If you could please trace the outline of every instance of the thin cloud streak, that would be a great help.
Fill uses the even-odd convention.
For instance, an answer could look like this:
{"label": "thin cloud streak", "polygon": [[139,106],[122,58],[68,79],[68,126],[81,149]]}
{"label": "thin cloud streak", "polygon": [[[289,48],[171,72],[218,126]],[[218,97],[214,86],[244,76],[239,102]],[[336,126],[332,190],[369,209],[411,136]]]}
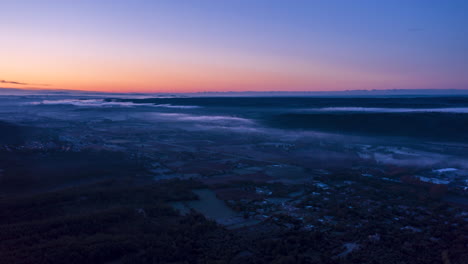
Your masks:
{"label": "thin cloud streak", "polygon": [[14,81],[0,80],[0,83],[5,84],[23,85],[29,85],[46,86],[50,86],[50,84],[35,84],[20,82]]}

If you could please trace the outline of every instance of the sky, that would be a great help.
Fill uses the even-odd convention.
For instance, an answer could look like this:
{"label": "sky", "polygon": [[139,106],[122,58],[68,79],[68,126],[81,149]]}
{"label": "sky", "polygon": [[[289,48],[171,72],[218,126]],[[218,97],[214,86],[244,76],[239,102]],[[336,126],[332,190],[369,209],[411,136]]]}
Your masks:
{"label": "sky", "polygon": [[147,0],[0,0],[0,87],[54,89],[69,89],[114,92],[189,92],[212,91],[327,91],[365,89],[468,89],[468,1],[462,0],[340,0]]}

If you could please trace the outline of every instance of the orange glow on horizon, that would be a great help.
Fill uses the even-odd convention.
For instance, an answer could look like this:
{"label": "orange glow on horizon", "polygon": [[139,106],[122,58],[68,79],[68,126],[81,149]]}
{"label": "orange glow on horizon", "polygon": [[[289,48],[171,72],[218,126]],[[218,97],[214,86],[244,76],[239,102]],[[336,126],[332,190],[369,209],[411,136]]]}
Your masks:
{"label": "orange glow on horizon", "polygon": [[[75,60],[71,62],[51,61],[42,63],[39,58],[30,60],[25,65],[21,64],[0,65],[1,79],[21,82],[29,85],[1,84],[2,87],[49,89],[58,89],[109,92],[139,92],[156,93],[160,92],[177,93],[213,91],[221,92],[226,91],[334,91],[352,89],[381,89],[415,87],[425,88],[435,83],[412,77],[396,76],[362,72],[328,66],[295,64],[289,61],[290,67],[285,71],[278,63],[257,69],[253,67],[245,68],[235,66],[203,65],[183,64],[183,62],[137,63],[130,61],[119,63],[115,61],[98,61],[94,62]],[[43,87],[36,84],[50,84]]]}
{"label": "orange glow on horizon", "polygon": [[[0,63],[0,79],[24,83],[29,85],[0,84],[2,87],[76,90],[110,92],[154,92],[183,93],[188,92],[221,91],[331,91],[357,89],[388,89],[421,88],[446,86],[452,81],[444,78],[430,80],[418,75],[407,75],[382,72],[322,61],[302,61],[296,58],[245,53],[221,50],[190,50],[183,46],[160,46],[156,49],[133,50],[123,46],[115,45],[105,49],[100,45],[95,46],[81,40],[66,39],[46,40],[38,39],[34,36],[29,38],[20,38],[4,43],[5,49],[0,50],[0,55],[3,59]],[[37,84],[51,84],[45,87]],[[453,82],[453,86],[461,85]],[[28,44],[35,42],[34,46]]]}

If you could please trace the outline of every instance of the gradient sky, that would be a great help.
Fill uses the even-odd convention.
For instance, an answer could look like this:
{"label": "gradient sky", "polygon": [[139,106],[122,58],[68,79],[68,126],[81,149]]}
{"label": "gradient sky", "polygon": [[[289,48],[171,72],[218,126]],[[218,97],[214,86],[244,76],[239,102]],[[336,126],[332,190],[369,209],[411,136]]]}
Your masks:
{"label": "gradient sky", "polygon": [[367,0],[294,0],[163,0],[144,1],[140,0],[0,0],[0,87],[91,90],[123,92],[254,91],[306,91],[360,89],[417,89],[422,88],[449,89],[468,89],[468,0],[391,0],[387,1]]}

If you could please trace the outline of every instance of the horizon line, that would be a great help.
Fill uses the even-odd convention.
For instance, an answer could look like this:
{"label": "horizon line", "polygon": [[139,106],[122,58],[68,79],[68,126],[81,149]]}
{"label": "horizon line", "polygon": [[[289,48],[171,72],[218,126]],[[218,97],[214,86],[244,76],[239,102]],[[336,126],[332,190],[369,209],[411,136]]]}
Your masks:
{"label": "horizon line", "polygon": [[5,90],[12,90],[24,92],[69,92],[90,93],[113,94],[211,94],[224,94],[257,93],[261,93],[265,94],[272,93],[288,93],[292,94],[307,93],[321,93],[319,94],[328,93],[347,93],[366,92],[370,93],[381,92],[436,92],[440,93],[459,92],[464,92],[468,93],[468,88],[450,88],[446,89],[440,88],[419,88],[397,89],[354,89],[334,90],[330,91],[324,90],[312,90],[304,91],[298,90],[294,91],[280,90],[271,90],[267,91],[257,90],[229,91],[194,91],[190,92],[176,91],[172,92],[162,91],[158,92],[158,91],[151,92],[113,91],[86,90],[72,89],[52,89],[33,87],[23,87],[19,88],[13,87],[0,87],[0,91]]}

